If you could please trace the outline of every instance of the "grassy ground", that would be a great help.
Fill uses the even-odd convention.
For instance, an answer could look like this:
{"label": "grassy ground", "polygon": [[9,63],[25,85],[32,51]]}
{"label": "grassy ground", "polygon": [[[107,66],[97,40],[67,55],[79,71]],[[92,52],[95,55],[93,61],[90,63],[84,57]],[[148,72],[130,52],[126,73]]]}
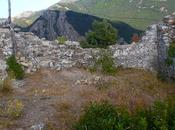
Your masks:
{"label": "grassy ground", "polygon": [[31,126],[42,122],[47,125],[47,130],[70,130],[73,126],[74,123],[78,120],[84,109],[90,102],[95,102],[108,101],[113,104],[121,106],[126,107],[132,112],[138,107],[146,107],[152,105],[153,102],[157,100],[162,100],[169,96],[173,96],[175,93],[175,84],[173,83],[162,82],[156,79],[156,74],[149,72],[141,70],[129,69],[121,70],[114,76],[107,76],[100,74],[95,73],[91,73],[86,70],[82,69],[74,68],[57,72],[50,70],[41,70],[31,75],[27,75],[20,87],[13,86],[13,93],[8,95],[1,94],[0,102],[2,106],[10,101],[14,101],[15,106],[19,108],[19,104],[22,104],[22,110],[20,106],[20,111],[22,115],[16,118],[11,115],[5,116],[0,116],[0,128],[3,130],[16,130],[16,128],[21,128],[26,129]]}

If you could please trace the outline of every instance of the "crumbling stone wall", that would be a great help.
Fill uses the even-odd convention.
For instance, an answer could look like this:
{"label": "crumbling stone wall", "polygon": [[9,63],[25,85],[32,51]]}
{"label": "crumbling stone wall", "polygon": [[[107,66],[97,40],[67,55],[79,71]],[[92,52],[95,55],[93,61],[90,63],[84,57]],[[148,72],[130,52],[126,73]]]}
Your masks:
{"label": "crumbling stone wall", "polygon": [[[90,66],[93,62],[93,56],[97,57],[101,51],[98,49],[84,49],[80,47],[78,42],[74,42],[68,41],[63,45],[59,45],[56,41],[47,41],[43,39],[39,39],[38,37],[31,33],[24,33],[20,32],[15,34],[17,42],[17,58],[19,62],[23,65],[27,73],[33,72],[42,67],[58,70],[65,68],[69,68],[75,66]],[[158,24],[152,25],[146,30],[144,35],[139,43],[134,43],[127,45],[119,45],[117,44],[109,47],[109,49],[112,53],[115,60],[116,66],[120,66],[132,68],[138,68],[145,69],[153,71],[157,71],[162,70],[170,77],[175,77],[175,64],[169,67],[164,64],[167,57],[167,52],[169,44],[173,39],[174,35],[175,29],[174,25],[171,25],[163,22]],[[12,51],[12,44],[10,36],[10,33],[8,29],[0,29],[0,51],[1,55],[0,66],[0,76],[2,71],[3,73],[6,67],[4,63],[6,58],[11,55]]]}
{"label": "crumbling stone wall", "polygon": [[119,65],[128,68],[138,68],[147,69],[152,71],[156,71],[158,62],[157,59],[158,54],[157,47],[157,25],[153,25],[149,27],[149,28],[145,33],[145,35],[144,35],[139,43],[134,43],[127,45],[118,45],[112,46],[110,47],[114,55],[115,60],[118,64]]}

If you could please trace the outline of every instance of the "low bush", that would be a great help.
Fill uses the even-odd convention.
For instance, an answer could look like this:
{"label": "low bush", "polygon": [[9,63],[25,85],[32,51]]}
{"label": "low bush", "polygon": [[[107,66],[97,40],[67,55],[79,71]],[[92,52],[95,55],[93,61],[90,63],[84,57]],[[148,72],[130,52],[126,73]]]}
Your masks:
{"label": "low bush", "polygon": [[13,73],[16,79],[20,79],[19,80],[24,78],[25,73],[22,67],[19,63],[18,64],[14,55],[10,56],[7,60],[8,70],[7,69],[8,73]]}
{"label": "low bush", "polygon": [[165,62],[166,64],[166,65],[170,66],[174,64],[173,58],[175,58],[175,41],[171,43],[170,44],[168,51],[168,56]]}
{"label": "low bush", "polygon": [[59,36],[57,39],[58,43],[61,44],[65,44],[65,43],[67,39],[67,38],[63,36]]}
{"label": "low bush", "polygon": [[116,66],[115,65],[114,61],[110,52],[105,50],[101,50],[100,55],[101,56],[97,59],[95,59],[95,63],[93,67],[90,68],[91,71],[94,71],[99,70],[103,73],[105,74],[112,75],[116,74],[117,70]]}
{"label": "low bush", "polygon": [[117,109],[112,105],[108,103],[104,102],[106,103],[97,104],[99,103],[93,103],[86,109],[85,114],[81,117],[79,122],[76,126],[76,129],[79,130],[112,130],[116,129],[117,130],[123,128],[127,128],[130,121],[129,120],[128,113],[123,111],[121,111],[118,113]]}
{"label": "low bush", "polygon": [[166,81],[167,79],[167,75],[166,77],[165,73],[161,72],[157,72],[157,79],[161,81]]}
{"label": "low bush", "polygon": [[171,43],[168,50],[168,57],[173,57],[171,58],[175,57],[175,41]]}
{"label": "low bush", "polygon": [[173,65],[173,59],[169,57],[168,57],[165,62],[167,66],[169,66]]}
{"label": "low bush", "polygon": [[22,102],[19,100],[12,100],[8,101],[6,108],[6,112],[7,116],[14,118],[17,118],[21,116],[23,111],[24,106]]}
{"label": "low bush", "polygon": [[172,102],[156,102],[153,106],[148,109],[140,109],[138,110],[134,113],[130,113],[127,111],[123,109],[119,109],[112,105],[108,103],[94,103],[89,106],[85,111],[85,112],[82,116],[79,121],[76,125],[76,130],[174,130],[175,128],[175,105],[174,100],[172,104]]}
{"label": "low bush", "polygon": [[6,104],[5,103],[3,107],[0,107],[0,116],[3,117],[7,117],[11,119],[11,118],[15,118],[15,119],[21,116],[22,116],[23,109],[24,107],[23,103],[19,100],[15,99],[11,100],[9,100]]}
{"label": "low bush", "polygon": [[90,44],[84,39],[80,41],[80,46],[83,48],[98,48],[98,46]]}

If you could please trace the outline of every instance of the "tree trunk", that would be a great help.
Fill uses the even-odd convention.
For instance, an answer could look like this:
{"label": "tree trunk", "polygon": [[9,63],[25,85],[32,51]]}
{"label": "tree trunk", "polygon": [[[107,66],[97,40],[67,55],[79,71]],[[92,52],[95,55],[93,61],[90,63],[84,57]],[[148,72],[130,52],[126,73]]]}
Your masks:
{"label": "tree trunk", "polygon": [[16,41],[15,34],[13,27],[14,26],[10,24],[10,31],[11,35],[12,47],[12,54],[15,55],[16,55],[17,49],[17,45]]}
{"label": "tree trunk", "polygon": [[11,0],[8,0],[8,14],[9,12],[8,21],[9,27],[11,35],[12,47],[12,54],[15,55],[16,55],[16,51],[17,47],[16,42],[14,29],[11,19]]}
{"label": "tree trunk", "polygon": [[8,11],[9,15],[8,19],[8,23],[11,24],[11,0],[8,0]]}

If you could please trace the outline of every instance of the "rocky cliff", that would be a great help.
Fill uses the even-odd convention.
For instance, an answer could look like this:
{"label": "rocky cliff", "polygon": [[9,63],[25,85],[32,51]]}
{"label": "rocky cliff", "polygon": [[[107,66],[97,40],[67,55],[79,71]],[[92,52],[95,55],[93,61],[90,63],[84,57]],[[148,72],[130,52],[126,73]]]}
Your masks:
{"label": "rocky cliff", "polygon": [[[152,25],[146,30],[144,35],[139,43],[135,43],[128,45],[119,45],[117,44],[109,47],[109,51],[111,51],[115,62],[116,66],[122,66],[126,68],[137,68],[155,71],[164,73],[167,77],[175,78],[175,58],[172,59],[174,63],[170,66],[168,66],[164,63],[168,56],[167,57],[168,52],[167,52],[171,42],[175,40],[175,25],[169,22],[170,18],[175,20],[175,14],[167,17],[168,21],[157,23],[159,24]],[[93,56],[98,57],[100,50],[98,49],[84,49],[80,47],[78,42],[74,42],[68,41],[63,45],[59,45],[56,41],[49,41],[41,39],[31,33],[27,33],[21,32],[16,34],[16,39],[18,44],[17,47],[17,58],[20,63],[24,66],[25,70],[29,73],[37,70],[38,69],[43,67],[58,70],[75,66],[89,66],[93,64]],[[5,29],[0,29],[0,54],[1,58],[0,63],[0,74],[2,78],[6,68],[5,59],[12,54],[12,43],[10,38],[10,34],[9,30]]]}
{"label": "rocky cliff", "polygon": [[[45,38],[48,40],[54,40],[59,36],[64,36],[69,40],[73,41],[77,41],[80,40],[81,37],[85,36],[86,32],[90,31],[94,20],[101,20],[103,19],[90,15],[84,14],[71,11],[61,11],[47,10],[42,13],[42,14],[34,23],[27,28],[25,30],[33,33],[41,38]],[[131,37],[133,33],[141,33],[141,31],[137,30],[126,24],[121,22],[117,22],[119,23],[112,23],[112,24],[115,28],[119,30],[119,35],[129,42]]]}

